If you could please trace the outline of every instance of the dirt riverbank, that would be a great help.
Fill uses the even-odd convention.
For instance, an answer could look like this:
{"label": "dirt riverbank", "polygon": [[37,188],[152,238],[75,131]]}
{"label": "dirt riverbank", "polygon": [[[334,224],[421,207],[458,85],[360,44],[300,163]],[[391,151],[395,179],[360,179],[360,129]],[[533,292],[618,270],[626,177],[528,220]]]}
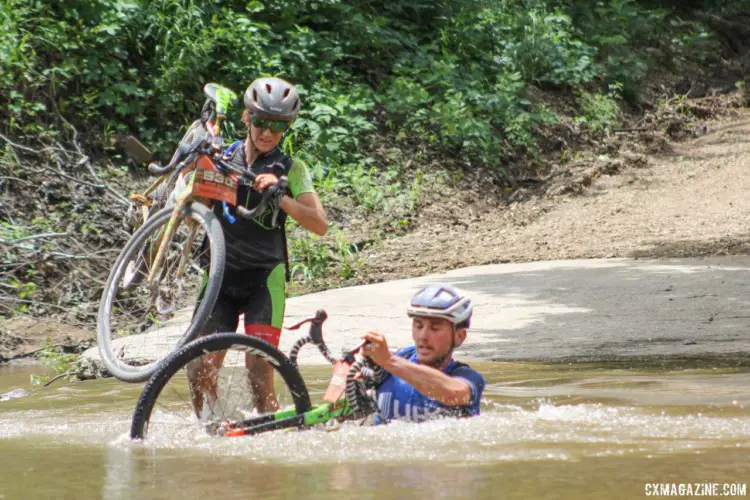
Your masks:
{"label": "dirt riverbank", "polygon": [[[680,116],[652,114],[598,142],[595,147],[578,149],[577,153],[544,159],[538,178],[528,180],[509,193],[499,194],[497,189],[483,191],[481,172],[471,172],[424,194],[423,207],[413,229],[403,236],[386,239],[367,247],[360,254],[362,260],[355,278],[344,282],[331,281],[330,286],[373,283],[482,264],[564,259],[615,257],[678,257],[748,253],[750,249],[750,200],[749,196],[750,122],[746,93],[737,92],[719,97],[708,97],[685,102]],[[46,341],[72,352],[88,345],[95,335],[93,329],[22,316],[0,323],[0,356],[6,358],[38,349]]]}

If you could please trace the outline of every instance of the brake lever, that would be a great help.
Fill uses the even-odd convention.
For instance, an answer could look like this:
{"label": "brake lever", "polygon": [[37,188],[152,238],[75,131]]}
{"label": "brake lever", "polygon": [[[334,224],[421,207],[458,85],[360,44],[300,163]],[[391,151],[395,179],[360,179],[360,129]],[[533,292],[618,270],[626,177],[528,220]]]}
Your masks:
{"label": "brake lever", "polygon": [[267,209],[269,203],[273,203],[272,210],[272,227],[277,227],[277,222],[279,206],[278,198],[284,194],[288,185],[288,180],[286,177],[282,177],[277,184],[266,189],[262,194],[261,200],[256,207],[251,210],[249,210],[239,204],[237,207],[237,213],[244,218],[251,218],[259,215]]}
{"label": "brake lever", "polygon": [[345,361],[351,364],[355,361],[355,356],[363,347],[369,343],[369,340],[364,340],[358,344],[354,347],[349,349],[343,349],[342,353],[344,361]]}
{"label": "brake lever", "polygon": [[279,213],[280,211],[280,201],[282,197],[286,194],[288,186],[288,178],[285,176],[281,176],[276,186],[276,192],[274,193],[273,210],[271,224],[273,228],[277,227]]}
{"label": "brake lever", "polygon": [[254,177],[251,178],[247,176],[240,176],[238,180],[239,185],[252,188],[254,185]]}
{"label": "brake lever", "polygon": [[204,145],[205,137],[198,137],[191,143],[187,143],[183,141],[179,143],[176,151],[170,163],[163,167],[156,163],[155,162],[148,165],[148,169],[152,174],[161,175],[172,170],[179,165],[179,168],[184,168],[184,166],[194,160],[196,155],[206,153],[205,149],[201,149]]}

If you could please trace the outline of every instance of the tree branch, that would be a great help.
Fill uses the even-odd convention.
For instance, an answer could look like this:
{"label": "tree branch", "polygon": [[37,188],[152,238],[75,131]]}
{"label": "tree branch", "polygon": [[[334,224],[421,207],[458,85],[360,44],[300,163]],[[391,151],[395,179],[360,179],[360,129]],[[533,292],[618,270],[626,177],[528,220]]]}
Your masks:
{"label": "tree branch", "polygon": [[1,240],[0,238],[0,243],[5,244],[11,244],[18,243],[24,241],[38,239],[44,239],[49,238],[70,236],[71,234],[69,231],[64,233],[45,233],[33,235],[11,240]]}
{"label": "tree branch", "polygon": [[14,302],[14,303],[18,302],[28,304],[42,305],[47,306],[54,307],[61,310],[66,312],[70,311],[70,307],[64,307],[54,304],[46,302],[37,301],[33,301],[25,299],[21,299],[17,297],[4,297],[0,296],[0,301],[10,302]]}
{"label": "tree branch", "polygon": [[80,163],[84,163],[93,177],[103,183],[106,189],[117,199],[126,206],[130,206],[130,201],[119,193],[106,182],[98,176],[94,170],[89,160],[88,156],[84,156]]}
{"label": "tree branch", "polygon": [[106,189],[105,185],[91,183],[65,174],[48,167],[44,166],[40,166],[41,169],[48,171],[78,183],[99,189]]}
{"label": "tree branch", "polygon": [[8,176],[0,176],[0,179],[5,179],[22,183],[28,185],[33,185],[33,183],[16,177]]}
{"label": "tree branch", "polygon": [[105,181],[99,177],[97,173],[94,170],[87,155],[85,155],[77,141],[78,133],[76,128],[66,119],[62,116],[56,108],[57,114],[61,121],[67,125],[73,132],[73,144],[76,150],[81,157],[81,160],[79,160],[78,165],[84,164],[92,176],[100,182],[103,183],[105,188],[117,199],[126,206],[130,205],[130,201],[114,189]]}
{"label": "tree branch", "polygon": [[69,370],[56,376],[48,381],[42,387],[46,387],[50,385],[54,382],[60,379],[72,374],[74,372]]}
{"label": "tree branch", "polygon": [[12,146],[25,151],[33,153],[37,155],[41,154],[37,150],[15,143],[8,138],[2,134],[0,134],[0,138],[1,138],[5,141]]}
{"label": "tree branch", "polygon": [[7,358],[0,355],[0,362],[7,362],[25,358],[30,357],[46,349],[50,348],[65,347],[65,344],[56,344],[52,345],[48,345],[38,349],[31,351],[15,355]]}

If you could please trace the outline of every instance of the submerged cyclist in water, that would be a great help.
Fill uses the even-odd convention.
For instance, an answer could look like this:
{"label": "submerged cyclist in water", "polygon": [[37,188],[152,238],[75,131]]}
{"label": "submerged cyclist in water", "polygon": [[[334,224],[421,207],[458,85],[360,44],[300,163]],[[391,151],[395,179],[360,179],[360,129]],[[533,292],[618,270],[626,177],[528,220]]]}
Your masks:
{"label": "submerged cyclist in water", "polygon": [[471,301],[463,292],[451,286],[441,285],[426,285],[411,298],[407,310],[408,316],[412,318],[412,337],[415,345],[393,353],[389,350],[385,337],[379,332],[368,332],[362,337],[369,342],[364,348],[364,353],[388,373],[379,387],[377,399],[379,410],[375,418],[376,425],[395,419],[421,421],[435,415],[474,416],[480,413],[480,401],[485,385],[483,377],[467,365],[453,360],[453,353],[466,339],[473,309]]}

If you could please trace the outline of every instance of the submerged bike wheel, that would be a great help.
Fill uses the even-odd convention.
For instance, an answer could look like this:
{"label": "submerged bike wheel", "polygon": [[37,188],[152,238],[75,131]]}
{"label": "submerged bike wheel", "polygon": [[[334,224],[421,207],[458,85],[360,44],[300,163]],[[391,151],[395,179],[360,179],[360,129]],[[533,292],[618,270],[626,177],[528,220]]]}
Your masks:
{"label": "submerged bike wheel", "polygon": [[[248,362],[253,363],[260,359],[267,361],[273,369],[274,387],[273,393],[280,408],[288,408],[298,415],[311,409],[309,393],[299,372],[277,348],[258,338],[234,333],[217,333],[193,341],[170,355],[153,375],[141,394],[134,413],[130,434],[132,439],[142,439],[146,436],[171,440],[182,432],[211,431],[249,419],[257,421],[265,414],[255,410],[256,396],[253,375],[248,369]],[[267,414],[269,422],[273,418],[270,410]]]}
{"label": "submerged bike wheel", "polygon": [[[177,226],[174,235],[165,250],[159,272],[149,278],[172,214],[172,207],[165,208],[150,217],[128,242],[118,257],[111,271],[100,303],[98,317],[98,346],[101,359],[109,372],[124,382],[143,382],[153,374],[159,362],[173,350],[196,337],[205,324],[216,301],[223,277],[225,257],[225,244],[221,225],[210,209],[196,202],[186,207],[183,217],[176,221]],[[195,307],[197,298],[202,293],[200,305]]]}

